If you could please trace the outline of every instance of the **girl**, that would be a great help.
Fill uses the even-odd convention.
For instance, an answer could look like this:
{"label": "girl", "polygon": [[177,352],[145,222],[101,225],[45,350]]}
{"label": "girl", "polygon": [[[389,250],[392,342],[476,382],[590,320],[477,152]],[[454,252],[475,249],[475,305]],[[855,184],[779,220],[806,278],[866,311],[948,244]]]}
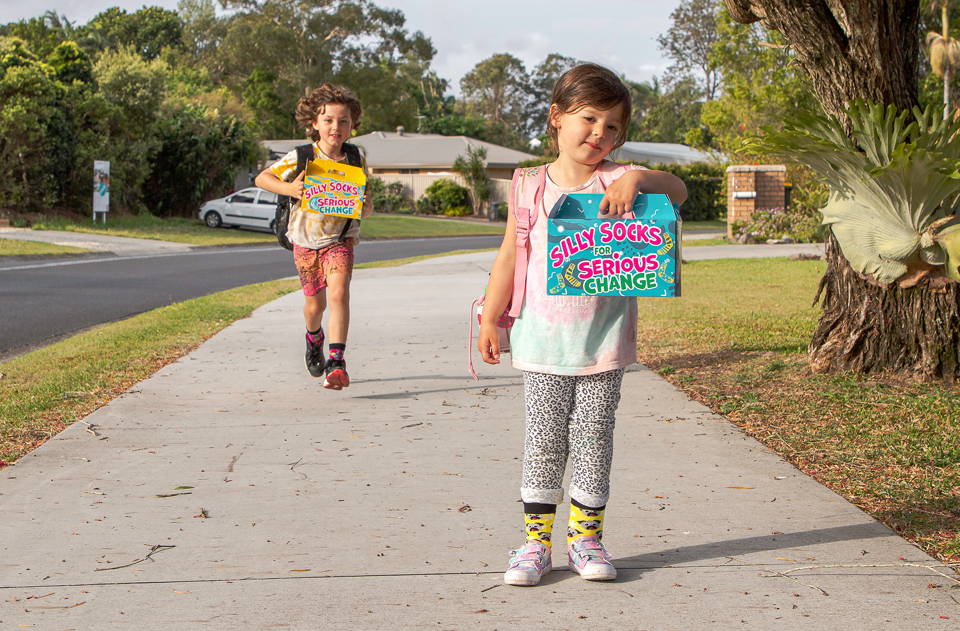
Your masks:
{"label": "girl", "polygon": [[[608,500],[614,421],[625,366],[636,362],[636,303],[634,298],[546,295],[546,213],[564,193],[604,193],[601,171],[608,180],[620,170],[623,174],[607,188],[599,209],[606,216],[619,217],[630,210],[637,193],[666,193],[675,204],[687,199],[684,182],[667,173],[635,167],[617,169],[605,156],[624,143],[631,110],[630,93],[613,72],[593,64],[582,64],[563,74],[554,88],[546,127],[559,157],[547,166],[542,201],[530,211],[539,217],[529,232],[525,297],[510,336],[513,366],[523,371],[526,423],[521,491],[526,539],[525,544],[513,552],[503,580],[510,585],[536,585],[551,568],[552,530],[556,507],[563,497],[562,480],[568,452],[572,459],[571,504],[566,541],[569,566],[587,580],[612,580],[617,572],[601,542],[604,512]],[[511,207],[505,236],[490,275],[477,347],[487,363],[499,363],[500,352],[496,324],[513,294],[517,236],[515,211]],[[515,186],[531,186],[537,169],[522,169],[515,176]]]}

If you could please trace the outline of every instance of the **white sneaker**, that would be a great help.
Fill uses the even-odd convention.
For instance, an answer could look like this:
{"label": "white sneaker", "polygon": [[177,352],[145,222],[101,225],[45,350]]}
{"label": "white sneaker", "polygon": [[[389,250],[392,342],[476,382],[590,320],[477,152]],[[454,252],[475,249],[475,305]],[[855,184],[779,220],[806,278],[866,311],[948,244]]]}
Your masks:
{"label": "white sneaker", "polygon": [[508,568],[504,575],[504,584],[519,586],[533,586],[539,583],[543,575],[547,574],[552,569],[551,549],[540,542],[534,541],[527,541],[522,547],[512,551]]}
{"label": "white sneaker", "polygon": [[568,546],[568,563],[570,568],[586,580],[599,581],[614,580],[617,576],[617,570],[611,562],[611,556],[605,549],[601,541],[594,535],[579,537]]}

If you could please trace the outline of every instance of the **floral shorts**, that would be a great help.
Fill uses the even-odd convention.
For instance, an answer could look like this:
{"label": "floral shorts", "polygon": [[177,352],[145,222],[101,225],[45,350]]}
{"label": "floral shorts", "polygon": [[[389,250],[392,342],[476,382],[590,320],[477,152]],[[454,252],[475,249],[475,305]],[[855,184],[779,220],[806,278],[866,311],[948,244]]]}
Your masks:
{"label": "floral shorts", "polygon": [[346,243],[337,243],[322,249],[310,249],[294,245],[293,253],[294,261],[301,282],[303,294],[307,296],[314,296],[327,287],[327,276],[333,274],[351,274],[354,260],[353,246]]}

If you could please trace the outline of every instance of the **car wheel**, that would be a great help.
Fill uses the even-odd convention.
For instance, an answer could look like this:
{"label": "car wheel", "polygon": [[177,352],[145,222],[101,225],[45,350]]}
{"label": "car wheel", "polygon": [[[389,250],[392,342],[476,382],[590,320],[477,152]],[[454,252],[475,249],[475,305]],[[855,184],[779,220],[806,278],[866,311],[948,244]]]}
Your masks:
{"label": "car wheel", "polygon": [[207,226],[211,228],[219,228],[222,224],[222,218],[220,214],[214,211],[209,211],[204,217],[204,221]]}

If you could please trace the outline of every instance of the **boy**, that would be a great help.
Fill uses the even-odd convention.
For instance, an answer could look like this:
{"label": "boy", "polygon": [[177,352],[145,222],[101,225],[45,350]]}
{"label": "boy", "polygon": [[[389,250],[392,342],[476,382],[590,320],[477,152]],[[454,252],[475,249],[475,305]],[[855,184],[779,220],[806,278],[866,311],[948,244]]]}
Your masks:
{"label": "boy", "polygon": [[[360,228],[358,221],[334,216],[301,212],[295,209],[290,214],[287,236],[294,246],[293,253],[305,300],[303,313],[306,326],[306,367],[313,377],[325,376],[324,387],[336,391],[350,385],[344,357],[349,321],[349,289],[354,257],[353,249],[357,242]],[[356,94],[343,86],[324,84],[299,101],[296,111],[297,122],[302,125],[313,142],[314,158],[347,162],[347,151],[356,151],[356,147],[344,144],[360,121],[361,106]],[[297,157],[295,149],[261,172],[255,179],[256,186],[278,194],[300,199],[303,189],[304,171],[296,175]],[[330,310],[328,325],[329,341],[329,357],[323,358],[324,335],[321,324],[323,313],[328,305]],[[372,212],[369,198],[365,198],[361,213],[364,218]]]}

